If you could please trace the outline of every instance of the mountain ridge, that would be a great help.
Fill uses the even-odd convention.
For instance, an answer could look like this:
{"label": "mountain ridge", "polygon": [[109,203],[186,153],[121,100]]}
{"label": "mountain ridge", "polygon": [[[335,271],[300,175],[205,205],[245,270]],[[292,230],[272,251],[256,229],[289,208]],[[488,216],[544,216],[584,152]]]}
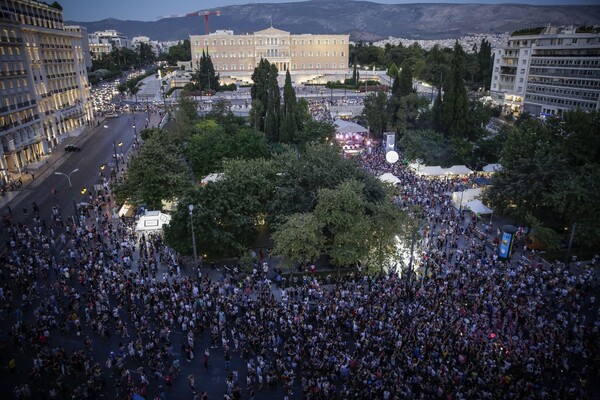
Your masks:
{"label": "mountain ridge", "polygon": [[[600,6],[568,5],[546,6],[519,4],[454,4],[442,3],[382,4],[365,1],[335,0],[319,1],[309,1],[302,2],[234,5],[219,8],[221,15],[209,18],[211,32],[217,29],[233,30],[236,34],[253,32],[270,26],[272,21],[275,27],[296,34],[304,33],[323,34],[351,34],[351,40],[372,41],[390,36],[419,39],[437,39],[456,38],[473,33],[498,34],[529,27],[551,25],[600,25]],[[65,21],[65,23],[85,26],[89,32],[108,29],[114,29],[129,37],[144,35],[154,40],[180,40],[188,38],[190,34],[204,34],[204,22],[201,16],[165,18],[154,21],[121,20],[114,18],[90,22]]]}

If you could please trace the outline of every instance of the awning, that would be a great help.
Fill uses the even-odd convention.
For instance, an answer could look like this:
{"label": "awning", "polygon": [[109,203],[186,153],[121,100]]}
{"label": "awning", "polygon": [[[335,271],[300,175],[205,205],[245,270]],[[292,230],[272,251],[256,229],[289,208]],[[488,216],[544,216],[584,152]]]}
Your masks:
{"label": "awning", "polygon": [[478,214],[492,214],[493,210],[484,205],[480,200],[473,200],[464,204],[464,208],[467,209],[471,210],[473,213]]}
{"label": "awning", "polygon": [[502,169],[502,165],[500,164],[488,164],[481,169],[485,172],[494,172],[498,171]]}
{"label": "awning", "polygon": [[391,173],[385,173],[378,178],[383,182],[394,184],[394,185],[400,183],[400,179]]}

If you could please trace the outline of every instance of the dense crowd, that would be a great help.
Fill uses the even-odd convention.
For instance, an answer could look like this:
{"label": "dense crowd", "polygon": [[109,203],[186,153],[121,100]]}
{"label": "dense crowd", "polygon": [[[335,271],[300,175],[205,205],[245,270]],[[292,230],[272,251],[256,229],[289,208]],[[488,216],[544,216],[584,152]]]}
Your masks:
{"label": "dense crowd", "polygon": [[392,171],[401,181],[397,202],[400,207],[420,205],[427,223],[421,234],[425,252],[419,258],[427,269],[427,279],[406,279],[411,274],[352,274],[342,278],[323,280],[316,275],[292,276],[275,286],[266,268],[257,268],[248,276],[227,273],[214,280],[204,271],[182,271],[179,258],[163,243],[160,235],[135,233],[132,222],[124,219],[89,218],[82,226],[67,223],[68,218],[51,218],[47,224],[43,215],[28,226],[17,224],[7,229],[0,290],[3,326],[9,330],[3,340],[3,368],[4,385],[13,384],[11,398],[98,398],[104,395],[128,400],[135,393],[145,397],[169,398],[174,385],[186,381],[190,399],[208,399],[208,386],[216,384],[203,372],[217,367],[224,372],[220,383],[224,399],[284,398],[329,399],[592,399],[598,382],[598,309],[593,291],[596,283],[591,269],[572,274],[569,269],[540,268],[537,263],[503,262],[494,257],[497,251],[475,237],[475,219],[451,207],[447,192],[453,181],[420,179],[400,164],[387,165],[382,153],[375,152],[360,159],[365,169],[375,174]]}

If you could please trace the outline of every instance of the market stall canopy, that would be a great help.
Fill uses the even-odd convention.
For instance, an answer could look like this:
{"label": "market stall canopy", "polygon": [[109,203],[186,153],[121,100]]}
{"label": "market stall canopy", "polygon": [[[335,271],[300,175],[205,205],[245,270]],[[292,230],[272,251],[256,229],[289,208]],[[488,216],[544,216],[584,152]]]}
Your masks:
{"label": "market stall canopy", "polygon": [[481,201],[476,199],[477,200],[472,200],[466,203],[464,203],[464,208],[467,209],[471,210],[473,213],[478,214],[492,214],[493,210],[484,205]]}
{"label": "market stall canopy", "polygon": [[390,183],[395,185],[396,184],[400,183],[400,179],[391,173],[385,173],[379,177],[380,180],[384,182]]}
{"label": "market stall canopy", "polygon": [[485,172],[494,172],[498,171],[502,169],[502,165],[500,164],[488,164],[481,169]]}
{"label": "market stall canopy", "polygon": [[144,215],[140,217],[136,225],[136,232],[155,231],[162,231],[163,225],[167,224],[171,221],[171,216],[167,214],[163,213],[159,211],[147,211]]}
{"label": "market stall canopy", "polygon": [[441,176],[445,175],[445,170],[439,166],[422,166],[417,170],[417,174],[423,176],[423,175],[428,176]]}
{"label": "market stall canopy", "polygon": [[444,169],[447,174],[452,175],[469,175],[473,173],[474,172],[464,165],[453,165],[452,167]]}
{"label": "market stall canopy", "polygon": [[453,192],[452,195],[452,203],[455,208],[459,209],[462,202],[463,207],[467,203],[480,197],[482,193],[482,189],[477,188],[475,189],[467,189],[463,191]]}
{"label": "market stall canopy", "polygon": [[339,119],[334,122],[334,123],[336,127],[336,132],[339,133],[365,133],[367,132],[367,128],[355,123]]}

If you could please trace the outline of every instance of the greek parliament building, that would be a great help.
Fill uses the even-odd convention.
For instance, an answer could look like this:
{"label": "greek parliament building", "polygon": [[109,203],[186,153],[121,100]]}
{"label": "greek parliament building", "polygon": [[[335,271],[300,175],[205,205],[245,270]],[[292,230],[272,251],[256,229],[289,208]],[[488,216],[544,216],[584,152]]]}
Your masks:
{"label": "greek parliament building", "polygon": [[494,50],[494,62],[490,94],[498,104],[502,104],[506,114],[512,113],[516,116],[523,111],[537,117],[560,115],[565,111],[579,109],[586,111],[600,110],[600,27],[556,27],[550,26],[532,30],[517,31],[511,35],[506,46]]}
{"label": "greek parliament building", "polygon": [[87,43],[87,33],[84,28],[76,26],[63,26],[62,10],[34,0],[0,0],[0,183],[7,178],[9,172],[19,173],[30,163],[37,162],[62,140],[62,135],[79,128],[93,118],[89,101],[90,91],[86,69],[86,61],[91,64]]}
{"label": "greek parliament building", "polygon": [[[271,27],[251,34],[234,35],[231,30],[219,30],[208,35],[194,35],[190,36],[192,59],[192,68],[196,69],[204,50],[210,54],[215,69],[220,75],[221,84],[235,83],[240,84],[251,84],[251,75],[262,58],[266,59],[271,63],[275,64],[280,72],[289,70],[294,84],[325,82],[329,80],[343,80],[348,71],[349,47],[349,35],[321,35],[305,34],[293,35],[288,32]],[[286,73],[279,73],[279,78],[282,83]]]}

